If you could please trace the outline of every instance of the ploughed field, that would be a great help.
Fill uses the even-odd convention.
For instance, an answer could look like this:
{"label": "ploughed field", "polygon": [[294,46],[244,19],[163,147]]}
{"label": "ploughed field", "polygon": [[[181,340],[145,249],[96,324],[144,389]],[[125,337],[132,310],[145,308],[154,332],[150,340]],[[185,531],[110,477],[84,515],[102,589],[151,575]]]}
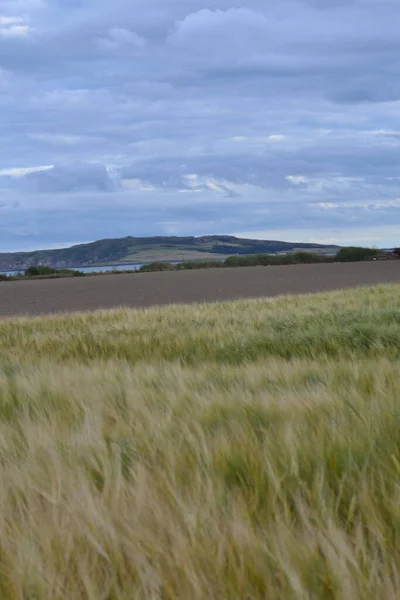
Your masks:
{"label": "ploughed field", "polygon": [[182,303],[223,301],[245,298],[270,297],[280,295],[313,293],[363,285],[370,285],[382,283],[400,283],[400,261],[382,262],[317,264],[263,267],[225,268],[197,271],[167,272],[108,275],[69,279],[0,282],[0,316],[35,315],[52,313],[88,311],[105,308],[132,307],[146,307]]}

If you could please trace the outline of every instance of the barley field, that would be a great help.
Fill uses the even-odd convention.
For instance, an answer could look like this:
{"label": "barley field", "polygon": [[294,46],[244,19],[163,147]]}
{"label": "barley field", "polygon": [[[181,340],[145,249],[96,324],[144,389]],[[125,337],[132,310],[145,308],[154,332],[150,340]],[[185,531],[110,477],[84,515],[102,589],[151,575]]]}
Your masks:
{"label": "barley field", "polygon": [[381,286],[315,295],[148,309],[100,311],[95,313],[0,320],[0,598],[7,600],[309,600],[399,600],[400,589],[400,285]]}

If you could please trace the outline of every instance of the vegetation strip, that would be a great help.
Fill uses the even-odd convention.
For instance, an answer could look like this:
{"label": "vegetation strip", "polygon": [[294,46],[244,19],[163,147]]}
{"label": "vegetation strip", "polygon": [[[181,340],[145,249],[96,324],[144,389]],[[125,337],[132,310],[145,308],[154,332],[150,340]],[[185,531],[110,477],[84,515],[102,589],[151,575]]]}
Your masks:
{"label": "vegetation strip", "polygon": [[297,252],[285,254],[259,254],[231,256],[224,260],[186,261],[176,264],[165,262],[155,262],[144,265],[137,270],[120,270],[116,269],[99,273],[85,273],[79,270],[67,269],[57,269],[46,266],[31,266],[20,275],[12,275],[0,274],[0,281],[12,281],[24,279],[44,279],[74,277],[97,276],[107,274],[122,274],[150,272],[175,271],[230,267],[267,266],[279,266],[297,264],[314,264],[338,262],[358,262],[372,260],[393,260],[400,259],[400,248],[388,252],[367,248],[349,247],[340,249],[334,257],[312,252]]}

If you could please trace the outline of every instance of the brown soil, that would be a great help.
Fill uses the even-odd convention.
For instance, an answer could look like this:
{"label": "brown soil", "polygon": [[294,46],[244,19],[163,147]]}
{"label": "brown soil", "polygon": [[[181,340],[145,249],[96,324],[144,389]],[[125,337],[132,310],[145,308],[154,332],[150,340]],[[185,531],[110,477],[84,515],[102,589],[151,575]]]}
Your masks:
{"label": "brown soil", "polygon": [[125,306],[134,307],[144,307],[177,303],[206,302],[243,298],[275,296],[285,294],[300,294],[382,283],[400,283],[400,261],[378,262],[296,265],[277,267],[262,267],[228,268],[173,272],[109,275],[95,277],[28,281],[0,282],[0,316],[33,315],[77,311],[87,311]]}

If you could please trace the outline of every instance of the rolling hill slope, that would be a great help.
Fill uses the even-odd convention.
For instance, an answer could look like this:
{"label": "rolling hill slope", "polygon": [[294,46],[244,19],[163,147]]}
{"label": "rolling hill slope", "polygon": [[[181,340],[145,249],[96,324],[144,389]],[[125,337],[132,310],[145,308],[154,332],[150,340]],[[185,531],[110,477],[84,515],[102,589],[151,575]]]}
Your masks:
{"label": "rolling hill slope", "polygon": [[0,270],[15,270],[28,268],[29,266],[44,265],[56,268],[142,263],[160,260],[170,261],[177,260],[191,260],[224,257],[236,254],[273,253],[292,251],[297,249],[312,250],[319,252],[335,252],[336,247],[313,244],[244,239],[228,236],[206,236],[202,237],[128,237],[116,239],[106,239],[62,249],[12,253],[0,253]]}

